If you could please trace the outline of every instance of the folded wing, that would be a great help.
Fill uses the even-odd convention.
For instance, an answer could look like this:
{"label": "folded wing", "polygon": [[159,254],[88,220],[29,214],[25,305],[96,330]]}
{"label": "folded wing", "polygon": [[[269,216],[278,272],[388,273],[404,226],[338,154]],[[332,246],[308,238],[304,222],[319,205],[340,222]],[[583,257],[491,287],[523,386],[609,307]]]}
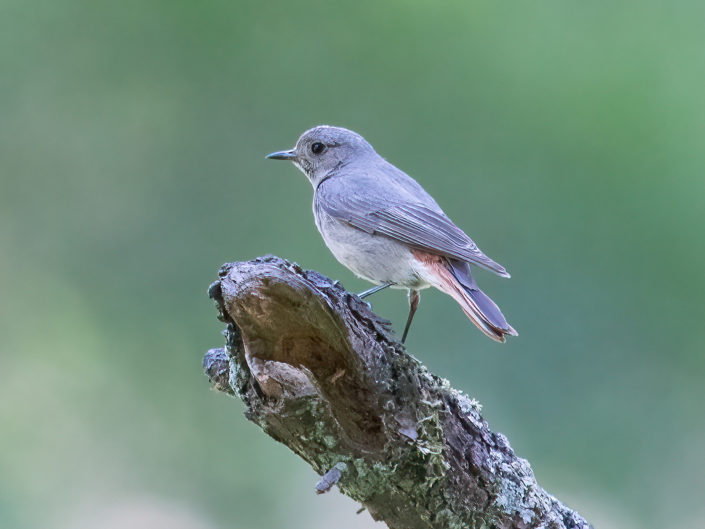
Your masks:
{"label": "folded wing", "polygon": [[385,189],[383,193],[359,195],[338,193],[334,182],[330,186],[322,185],[317,191],[316,205],[330,215],[357,228],[372,234],[380,234],[425,251],[469,262],[493,272],[503,277],[510,277],[506,269],[485,255],[469,237],[459,228],[434,204],[430,206],[415,202],[410,197],[396,194]]}

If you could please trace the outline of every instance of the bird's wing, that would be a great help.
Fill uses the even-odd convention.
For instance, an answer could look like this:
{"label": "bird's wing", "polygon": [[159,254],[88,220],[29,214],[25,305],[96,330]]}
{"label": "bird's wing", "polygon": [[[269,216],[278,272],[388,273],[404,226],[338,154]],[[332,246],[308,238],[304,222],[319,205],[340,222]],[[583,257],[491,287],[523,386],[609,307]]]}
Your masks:
{"label": "bird's wing", "polygon": [[506,269],[485,255],[472,240],[441,211],[435,207],[410,200],[409,196],[401,192],[397,193],[387,188],[383,190],[376,186],[378,193],[369,193],[369,189],[363,194],[337,192],[335,182],[320,187],[316,198],[317,206],[333,217],[371,234],[380,234],[425,251],[470,262],[504,277],[510,277]]}

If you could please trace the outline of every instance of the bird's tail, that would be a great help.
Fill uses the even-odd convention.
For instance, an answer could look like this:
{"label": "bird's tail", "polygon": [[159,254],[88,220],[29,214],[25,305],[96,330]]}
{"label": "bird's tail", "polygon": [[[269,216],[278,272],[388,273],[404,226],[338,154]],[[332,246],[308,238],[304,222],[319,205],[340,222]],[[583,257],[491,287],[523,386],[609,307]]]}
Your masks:
{"label": "bird's tail", "polygon": [[478,329],[490,338],[498,342],[506,342],[505,335],[519,336],[516,330],[509,324],[496,304],[485,294],[480,290],[471,274],[469,263],[428,254],[415,256],[424,262],[429,273],[426,278],[432,285],[455,299],[459,304],[466,315]]}

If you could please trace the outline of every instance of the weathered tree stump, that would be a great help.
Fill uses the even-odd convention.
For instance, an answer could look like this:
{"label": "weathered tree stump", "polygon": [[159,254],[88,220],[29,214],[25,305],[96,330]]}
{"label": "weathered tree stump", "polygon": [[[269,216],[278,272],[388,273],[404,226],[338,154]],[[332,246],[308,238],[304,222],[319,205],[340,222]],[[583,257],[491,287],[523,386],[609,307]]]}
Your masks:
{"label": "weathered tree stump", "polygon": [[432,374],[396,341],[387,322],[374,314],[365,302],[324,276],[273,256],[247,262],[229,263],[220,268],[220,279],[212,284],[208,294],[216,301],[221,321],[226,322],[226,347],[209,350],[204,359],[204,369],[217,389],[240,398],[246,406],[245,416],[308,462],[323,477],[314,490],[321,493],[337,484],[341,491],[362,504],[376,520],[383,520],[391,529],[544,528],[590,528],[589,523],[539,486],[527,461],[516,456],[504,435],[490,431],[477,402],[451,387],[447,381]]}

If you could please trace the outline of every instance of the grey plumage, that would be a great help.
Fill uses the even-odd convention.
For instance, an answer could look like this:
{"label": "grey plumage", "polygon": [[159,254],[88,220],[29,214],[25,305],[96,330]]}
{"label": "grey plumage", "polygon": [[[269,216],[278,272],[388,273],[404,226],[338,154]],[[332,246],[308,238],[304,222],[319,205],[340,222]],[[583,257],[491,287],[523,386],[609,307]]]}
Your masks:
{"label": "grey plumage", "polygon": [[447,217],[435,200],[412,178],[382,158],[360,135],[343,128],[320,126],[304,132],[293,150],[269,154],[269,158],[290,160],[308,177],[314,189],[313,209],[317,227],[334,256],[357,275],[376,284],[389,284],[393,288],[406,288],[415,293],[406,333],[418,301],[417,290],[433,286],[454,297],[475,325],[488,336],[498,341],[504,341],[504,334],[517,335],[494,302],[477,287],[468,263],[487,269],[503,277],[510,277],[505,268],[485,255],[471,239]]}

